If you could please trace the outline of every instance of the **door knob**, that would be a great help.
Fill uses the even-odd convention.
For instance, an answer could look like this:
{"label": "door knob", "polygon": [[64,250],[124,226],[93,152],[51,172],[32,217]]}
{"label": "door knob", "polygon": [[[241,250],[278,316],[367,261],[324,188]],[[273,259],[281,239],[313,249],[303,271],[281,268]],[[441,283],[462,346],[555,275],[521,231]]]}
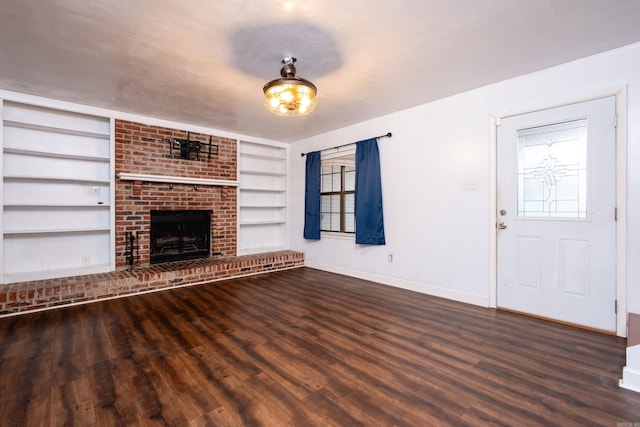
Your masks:
{"label": "door knob", "polygon": [[507,226],[506,222],[503,221],[499,223],[498,222],[497,227],[499,229],[506,229],[507,227]]}

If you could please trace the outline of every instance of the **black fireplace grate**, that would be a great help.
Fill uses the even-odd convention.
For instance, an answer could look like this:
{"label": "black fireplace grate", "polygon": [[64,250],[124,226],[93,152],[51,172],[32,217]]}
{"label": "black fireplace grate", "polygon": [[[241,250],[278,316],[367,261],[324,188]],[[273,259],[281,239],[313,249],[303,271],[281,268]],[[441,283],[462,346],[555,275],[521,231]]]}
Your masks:
{"label": "black fireplace grate", "polygon": [[165,262],[209,257],[211,253],[211,211],[203,210],[152,210],[151,215],[150,252],[150,262],[153,264]]}

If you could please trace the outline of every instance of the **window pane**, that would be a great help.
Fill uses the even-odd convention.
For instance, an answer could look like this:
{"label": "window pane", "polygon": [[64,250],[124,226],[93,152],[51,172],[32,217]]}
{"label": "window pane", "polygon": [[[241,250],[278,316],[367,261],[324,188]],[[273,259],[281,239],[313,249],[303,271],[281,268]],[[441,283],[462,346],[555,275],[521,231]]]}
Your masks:
{"label": "window pane", "polygon": [[334,231],[339,232],[340,230],[340,214],[338,213],[336,214],[332,214],[330,215],[331,219],[331,224],[329,230],[330,231]]}
{"label": "window pane", "polygon": [[340,175],[341,171],[340,166],[332,165],[322,166],[322,171],[321,192],[329,192],[340,191]]}
{"label": "window pane", "polygon": [[353,214],[346,214],[345,212],[345,227],[344,231],[346,232],[353,233],[355,232],[355,215]]}
{"label": "window pane", "polygon": [[340,195],[321,195],[321,230],[330,231],[340,231]]}
{"label": "window pane", "polygon": [[355,189],[355,168],[353,167],[345,167],[345,186],[344,191],[354,191]]}
{"label": "window pane", "polygon": [[331,230],[331,197],[323,195],[321,197],[321,230]]}
{"label": "window pane", "polygon": [[335,165],[329,164],[327,165],[323,165],[322,168],[322,174],[327,174],[329,175],[335,172],[336,172],[335,167]]}
{"label": "window pane", "polygon": [[330,196],[325,195],[321,195],[321,212],[324,213],[330,213],[331,211],[331,200]]}
{"label": "window pane", "polygon": [[321,179],[322,177],[321,184],[321,192],[327,192],[331,191],[332,185],[332,174],[325,174],[323,173]]}
{"label": "window pane", "polygon": [[341,180],[340,176],[340,172],[338,169],[338,171],[331,174],[331,184],[328,190],[326,191],[336,192],[340,191],[340,180]]}
{"label": "window pane", "polygon": [[356,194],[353,193],[349,194],[345,194],[345,210],[344,208],[345,213],[354,213],[355,211],[355,195]]}
{"label": "window pane", "polygon": [[330,231],[340,231],[340,195],[331,195],[331,222]]}
{"label": "window pane", "polygon": [[345,206],[344,207],[344,222],[345,220],[344,229],[345,232],[355,232],[355,194],[351,193],[352,194],[345,194],[344,199]]}
{"label": "window pane", "polygon": [[587,118],[568,122],[522,130],[518,130],[517,213],[519,217],[550,218],[587,218]]}
{"label": "window pane", "polygon": [[329,196],[331,200],[331,212],[339,214],[340,212],[340,195],[332,195],[330,196]]}
{"label": "window pane", "polygon": [[328,214],[322,213],[321,216],[321,230],[330,230],[331,223],[330,220],[330,215]]}

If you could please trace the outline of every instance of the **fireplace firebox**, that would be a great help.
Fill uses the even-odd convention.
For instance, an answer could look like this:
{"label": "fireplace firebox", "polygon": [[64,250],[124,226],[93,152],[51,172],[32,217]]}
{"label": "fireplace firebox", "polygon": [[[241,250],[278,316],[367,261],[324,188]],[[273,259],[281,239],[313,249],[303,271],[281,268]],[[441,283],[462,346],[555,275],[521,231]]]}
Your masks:
{"label": "fireplace firebox", "polygon": [[209,257],[211,252],[211,211],[203,210],[178,210],[174,211],[160,210],[152,210],[150,214],[151,219],[150,242],[150,263],[155,264],[165,262]]}

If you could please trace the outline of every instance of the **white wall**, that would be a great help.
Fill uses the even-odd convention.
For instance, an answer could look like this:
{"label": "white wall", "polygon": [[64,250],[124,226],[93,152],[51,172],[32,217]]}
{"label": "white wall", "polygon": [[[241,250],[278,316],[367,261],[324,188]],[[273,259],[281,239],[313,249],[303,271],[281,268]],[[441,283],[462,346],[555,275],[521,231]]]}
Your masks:
{"label": "white wall", "polygon": [[[306,265],[481,305],[489,305],[493,281],[491,277],[492,237],[495,232],[492,215],[494,191],[492,187],[494,141],[491,118],[553,106],[627,89],[627,116],[619,118],[619,126],[627,126],[628,166],[627,224],[627,307],[630,312],[640,311],[640,43],[626,47],[485,87],[300,141],[293,145],[290,160],[290,224],[291,248],[305,252]],[[383,134],[392,131],[393,137],[379,140],[383,185],[386,246],[370,247],[355,245],[354,240],[324,237],[319,241],[305,241],[302,237],[304,213],[304,159],[296,150],[307,152]],[[461,182],[478,180],[478,190],[461,191]],[[393,254],[393,262],[387,262],[387,254]]]}

